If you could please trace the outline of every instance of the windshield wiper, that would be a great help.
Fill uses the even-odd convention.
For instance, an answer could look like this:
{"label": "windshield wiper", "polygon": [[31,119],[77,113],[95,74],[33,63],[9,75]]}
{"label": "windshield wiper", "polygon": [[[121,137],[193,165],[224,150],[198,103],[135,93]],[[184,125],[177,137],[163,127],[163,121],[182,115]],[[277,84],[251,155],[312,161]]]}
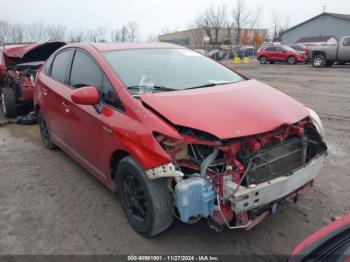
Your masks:
{"label": "windshield wiper", "polygon": [[185,89],[191,89],[202,88],[215,86],[220,85],[225,85],[234,83],[236,82],[225,82],[221,83],[220,82],[216,83],[209,83],[198,86],[187,88]]}
{"label": "windshield wiper", "polygon": [[[149,87],[145,87],[145,89],[153,89],[167,91],[177,91],[177,89],[170,88],[163,86],[151,86]],[[134,86],[128,86],[127,89],[134,89],[138,90],[142,87],[136,85]]]}

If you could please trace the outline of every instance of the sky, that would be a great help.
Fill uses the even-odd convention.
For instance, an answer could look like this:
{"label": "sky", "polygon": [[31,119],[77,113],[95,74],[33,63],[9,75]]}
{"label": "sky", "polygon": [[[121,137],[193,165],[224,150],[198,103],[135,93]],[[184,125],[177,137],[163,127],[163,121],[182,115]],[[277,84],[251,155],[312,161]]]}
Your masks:
{"label": "sky", "polygon": [[[179,31],[187,29],[193,26],[195,18],[209,6],[213,5],[215,6],[225,4],[228,11],[232,10],[234,0],[54,0],[36,0],[32,1],[24,0],[16,0],[15,3],[10,0],[0,0],[0,20],[5,20],[9,22],[15,22],[28,23],[40,21],[49,24],[62,24],[68,29],[82,28],[91,29],[101,26],[105,27],[109,29],[118,28],[129,21],[136,21],[140,26],[139,30],[140,40],[145,41],[149,35],[156,35],[161,33],[166,28]],[[260,7],[262,8],[262,17],[260,26],[264,28],[271,28],[272,20],[272,16],[275,12],[282,18],[282,24],[289,16],[290,26],[297,24],[322,12],[325,5],[327,12],[342,13],[350,14],[350,0],[245,0],[248,8],[253,11]]]}

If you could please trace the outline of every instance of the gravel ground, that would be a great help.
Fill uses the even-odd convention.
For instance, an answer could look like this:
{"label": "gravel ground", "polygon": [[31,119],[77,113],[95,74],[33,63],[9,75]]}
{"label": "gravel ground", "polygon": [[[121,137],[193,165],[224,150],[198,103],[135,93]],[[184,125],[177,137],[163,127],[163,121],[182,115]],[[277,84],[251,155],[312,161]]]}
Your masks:
{"label": "gravel ground", "polygon": [[[300,101],[320,114],[326,130],[326,137],[329,147],[329,162],[315,181],[314,187],[301,197],[296,205],[289,200],[280,205],[275,215],[271,215],[259,225],[250,231],[239,230],[216,233],[207,226],[205,220],[191,226],[176,221],[169,230],[152,239],[146,239],[134,232],[128,224],[121,207],[118,197],[107,189],[60,150],[52,151],[45,149],[41,142],[37,126],[19,126],[11,125],[0,128],[0,254],[232,254],[245,255],[250,254],[261,255],[265,254],[284,255],[290,253],[294,246],[311,233],[330,222],[334,218],[350,212],[349,199],[350,177],[349,165],[350,141],[350,66],[315,69],[308,65],[297,65],[291,66],[282,64],[260,65],[253,61],[247,65],[233,65],[242,73],[277,88]],[[230,61],[224,62],[232,66]]]}

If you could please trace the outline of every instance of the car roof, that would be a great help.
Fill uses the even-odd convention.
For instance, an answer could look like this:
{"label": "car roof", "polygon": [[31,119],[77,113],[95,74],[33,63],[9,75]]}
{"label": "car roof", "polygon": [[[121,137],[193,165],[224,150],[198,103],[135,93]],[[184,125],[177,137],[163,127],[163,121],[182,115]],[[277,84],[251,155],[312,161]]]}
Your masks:
{"label": "car roof", "polygon": [[157,48],[172,49],[176,48],[179,49],[184,49],[185,47],[173,44],[167,43],[155,42],[157,43],[128,43],[125,42],[121,43],[81,43],[71,44],[66,47],[82,47],[90,46],[94,48],[98,51],[100,52],[107,51],[122,50],[137,49],[153,49]]}

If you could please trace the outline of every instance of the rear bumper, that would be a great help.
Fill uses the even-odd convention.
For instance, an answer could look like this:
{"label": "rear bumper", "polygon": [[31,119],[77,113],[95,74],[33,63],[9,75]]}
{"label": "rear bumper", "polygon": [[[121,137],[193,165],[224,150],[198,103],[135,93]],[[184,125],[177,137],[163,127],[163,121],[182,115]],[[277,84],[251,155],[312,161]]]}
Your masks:
{"label": "rear bumper", "polygon": [[324,165],[326,157],[326,153],[312,160],[308,165],[296,171],[292,174],[288,176],[284,176],[247,188],[243,188],[243,187],[230,197],[228,198],[232,204],[232,210],[237,214],[259,207],[266,205],[283,198],[289,195],[306,184],[312,180],[317,176]]}

